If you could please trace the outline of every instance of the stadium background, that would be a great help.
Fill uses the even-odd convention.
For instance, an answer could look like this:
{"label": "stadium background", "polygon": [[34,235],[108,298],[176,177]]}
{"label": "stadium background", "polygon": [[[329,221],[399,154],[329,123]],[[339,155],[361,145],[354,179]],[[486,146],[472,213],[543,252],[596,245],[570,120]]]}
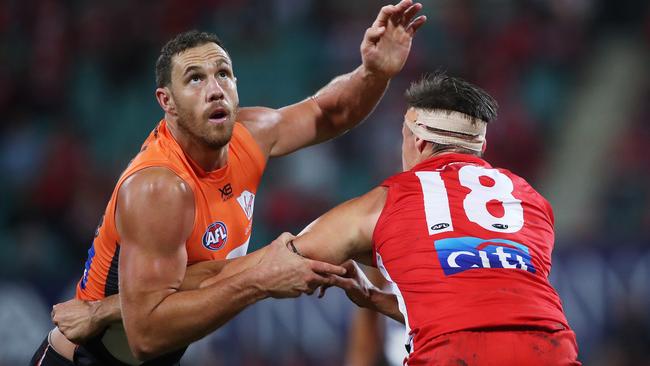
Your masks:
{"label": "stadium background", "polygon": [[[284,230],[296,231],[336,203],[360,194],[398,170],[405,87],[424,72],[442,69],[470,80],[488,90],[500,103],[499,119],[489,128],[487,159],[530,180],[554,204],[558,229],[552,280],[561,295],[569,321],[577,333],[583,361],[589,365],[650,365],[650,207],[650,102],[649,50],[650,40],[650,13],[647,0],[423,1],[429,21],[419,33],[404,71],[396,78],[378,108],[361,127],[334,141],[270,163],[256,202],[253,247],[260,247]],[[81,271],[96,226],[118,176],[162,114],[155,101],[153,64],[163,43],[178,32],[192,28],[217,32],[232,56],[242,104],[279,107],[311,95],[335,75],[352,70],[360,61],[358,48],[363,33],[382,4],[374,1],[261,0],[257,1],[108,1],[4,0],[0,2],[0,222],[0,365],[24,365],[51,325],[48,312],[52,304],[69,298]],[[231,323],[189,350],[186,365],[341,365],[352,306],[339,291],[330,291],[326,299],[267,300],[248,309]]]}

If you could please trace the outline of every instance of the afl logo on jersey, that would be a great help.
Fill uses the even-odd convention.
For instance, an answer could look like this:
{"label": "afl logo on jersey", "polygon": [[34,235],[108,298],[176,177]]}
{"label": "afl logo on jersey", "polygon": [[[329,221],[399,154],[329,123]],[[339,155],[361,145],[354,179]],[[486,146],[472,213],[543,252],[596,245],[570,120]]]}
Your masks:
{"label": "afl logo on jersey", "polygon": [[226,243],[227,239],[227,229],[226,225],[222,222],[218,221],[213,223],[207,227],[202,239],[202,243],[205,248],[214,251],[218,250],[224,247]]}

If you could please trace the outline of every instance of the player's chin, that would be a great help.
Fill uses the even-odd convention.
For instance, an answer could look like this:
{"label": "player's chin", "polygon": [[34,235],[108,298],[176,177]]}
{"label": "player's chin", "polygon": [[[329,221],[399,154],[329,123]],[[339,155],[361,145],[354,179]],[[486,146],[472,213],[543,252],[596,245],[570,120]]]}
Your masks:
{"label": "player's chin", "polygon": [[219,148],[224,146],[230,142],[232,135],[232,125],[228,126],[213,127],[210,131],[204,134],[205,140],[211,147],[215,148]]}

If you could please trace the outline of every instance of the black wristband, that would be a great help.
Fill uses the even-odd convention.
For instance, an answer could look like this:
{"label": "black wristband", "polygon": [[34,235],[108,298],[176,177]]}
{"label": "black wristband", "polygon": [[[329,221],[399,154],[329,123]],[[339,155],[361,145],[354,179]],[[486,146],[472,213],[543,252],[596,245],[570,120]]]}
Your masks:
{"label": "black wristband", "polygon": [[292,251],[296,254],[302,257],[304,257],[297,249],[294,244],[292,239],[287,244]]}

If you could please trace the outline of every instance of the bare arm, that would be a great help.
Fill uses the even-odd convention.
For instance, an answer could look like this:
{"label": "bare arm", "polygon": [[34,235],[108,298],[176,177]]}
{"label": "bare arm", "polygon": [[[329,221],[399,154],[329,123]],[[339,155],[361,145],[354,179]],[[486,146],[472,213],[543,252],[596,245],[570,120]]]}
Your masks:
{"label": "bare arm", "polygon": [[191,231],[194,217],[193,196],[183,181],[165,168],[149,168],[135,174],[125,181],[118,194],[116,221],[121,240],[119,271],[122,317],[130,347],[137,358],[145,360],[187,345],[221,326],[247,306],[266,297],[295,297],[328,281],[312,270],[315,266],[327,273],[345,273],[340,267],[307,260],[294,255],[283,246],[271,245],[257,262],[255,270],[247,269],[239,271],[226,279],[195,290],[179,291],[186,271],[187,257],[185,242]]}
{"label": "bare arm", "polygon": [[378,187],[364,195],[341,204],[320,217],[303,230],[293,243],[301,254],[309,258],[336,264],[341,264],[347,271],[345,277],[333,276],[333,284],[344,289],[351,300],[361,307],[365,307],[382,313],[400,322],[405,323],[403,317],[399,310],[396,296],[375,286],[370,282],[352,259],[357,260],[368,265],[372,265],[372,237],[377,221],[385,203],[387,191],[385,187]]}
{"label": "bare arm", "polygon": [[382,8],[375,21],[365,34],[361,46],[362,64],[352,72],[336,78],[312,97],[298,103],[277,110],[263,107],[241,108],[237,119],[242,121],[253,135],[266,155],[271,157],[285,155],[298,149],[328,140],[341,134],[358,124],[370,113],[383,95],[390,79],[402,69],[410,51],[412,39],[416,31],[427,19],[422,16],[413,19],[421,8],[421,4],[413,4],[412,0],[404,0],[396,5],[389,5]]}
{"label": "bare arm", "polygon": [[120,299],[123,321],[131,349],[136,357],[144,359],[182,347],[214,330],[248,305],[266,296],[255,284],[256,280],[252,273],[242,273],[226,282],[202,289],[179,292],[187,263],[187,255],[184,242],[192,230],[194,217],[194,199],[191,191],[182,180],[170,171],[163,168],[149,168],[135,174],[124,182],[119,192],[116,213],[117,228],[121,238],[121,248],[119,261]]}
{"label": "bare arm", "polygon": [[[54,305],[52,309],[51,316],[53,322],[65,336],[69,340],[76,344],[81,344],[99,333],[106,327],[112,323],[122,321],[119,293],[100,300],[88,301],[73,299]],[[197,289],[208,284],[201,285],[206,280],[212,278],[226,278],[224,277],[215,277],[224,269],[231,265],[237,266],[236,262],[242,259],[236,259],[205,261],[189,266],[179,290],[183,291]],[[226,277],[233,275],[232,271],[226,271]],[[254,256],[259,261],[259,253]]]}
{"label": "bare arm", "polygon": [[121,321],[121,314],[119,300],[119,295],[113,295],[101,300],[95,301],[85,301],[76,299],[72,299],[62,303],[54,305],[52,309],[51,316],[53,322],[59,329],[62,334],[70,341],[76,344],[81,344],[90,338],[98,334],[107,326],[112,323]]}
{"label": "bare arm", "polygon": [[354,259],[368,265],[372,265],[372,237],[376,223],[385,204],[387,189],[383,187],[378,187],[363,195],[341,204],[319,217],[304,229],[293,241],[296,248],[306,257],[337,264],[342,263],[349,259]]}

